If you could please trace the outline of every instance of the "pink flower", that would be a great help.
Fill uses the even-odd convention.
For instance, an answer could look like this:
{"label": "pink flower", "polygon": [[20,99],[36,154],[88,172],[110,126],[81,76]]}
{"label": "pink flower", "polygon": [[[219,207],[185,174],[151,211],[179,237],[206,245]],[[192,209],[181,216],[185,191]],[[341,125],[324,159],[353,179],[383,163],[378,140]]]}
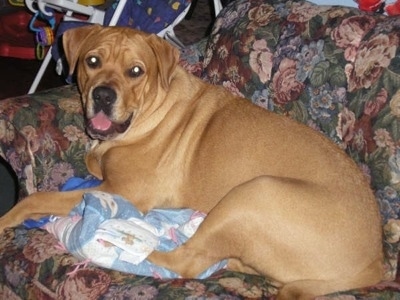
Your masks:
{"label": "pink flower", "polygon": [[70,141],[73,142],[77,141],[84,136],[84,134],[80,129],[73,125],[68,125],[63,128],[64,136],[65,137]]}
{"label": "pink flower", "polygon": [[391,153],[394,153],[395,146],[393,142],[392,138],[389,133],[386,129],[380,128],[382,129],[377,129],[373,138],[376,144],[379,148],[385,148],[387,147]]}
{"label": "pink flower", "polygon": [[37,233],[29,240],[28,244],[24,246],[23,252],[24,256],[29,260],[35,263],[41,263],[46,260],[56,255],[65,253],[65,251],[59,249],[58,244],[58,240],[52,235],[46,232],[41,233]]}
{"label": "pink flower", "polygon": [[382,34],[379,34],[360,46],[356,56],[354,62],[345,66],[345,72],[348,82],[348,87],[349,93],[362,88],[370,88],[382,74],[383,70],[389,66],[392,59],[395,57],[398,41],[395,35],[391,36]]}
{"label": "pink flower", "polygon": [[199,77],[200,77],[202,70],[203,67],[201,62],[198,62],[194,64],[189,63],[185,61],[181,61],[180,64],[184,69],[190,73],[191,73]]}
{"label": "pink flower", "polygon": [[353,145],[357,151],[363,151],[366,149],[367,145],[367,141],[366,141],[364,136],[364,132],[362,128],[358,128],[358,129],[354,131]]}
{"label": "pink flower", "polygon": [[219,84],[219,83],[221,79],[221,74],[219,71],[218,65],[214,63],[210,64],[210,67],[207,68],[207,71],[208,81],[213,84]]}
{"label": "pink flower", "polygon": [[337,134],[338,136],[344,143],[347,146],[350,141],[354,138],[354,127],[356,119],[355,118],[355,114],[351,111],[346,108],[343,108],[345,109],[341,112],[339,114],[338,124],[336,128]]}
{"label": "pink flower", "polygon": [[14,129],[10,123],[4,120],[0,120],[0,141],[5,142],[3,143],[7,144],[14,140],[15,136]]}
{"label": "pink flower", "polygon": [[249,62],[252,70],[258,75],[262,83],[266,83],[271,77],[272,64],[273,54],[269,50],[267,46],[267,42],[264,40],[256,40],[253,44],[254,51],[250,52],[250,58]]}
{"label": "pink flower", "polygon": [[62,284],[58,286],[56,293],[60,299],[76,299],[77,295],[81,300],[93,300],[97,299],[107,291],[111,282],[110,276],[102,270],[98,269],[93,270],[87,269],[83,269],[77,271],[74,275],[67,278]]}
{"label": "pink flower", "polygon": [[390,113],[394,116],[398,118],[400,118],[400,88],[392,97],[392,98],[390,101],[390,107],[391,111]]}
{"label": "pink flower", "polygon": [[380,92],[378,93],[376,98],[375,101],[370,101],[366,102],[364,109],[364,114],[373,117],[377,116],[384,106],[387,100],[388,96],[386,89],[382,88]]}
{"label": "pink flower", "polygon": [[266,25],[271,21],[274,15],[274,9],[271,5],[267,4],[261,4],[249,10],[248,15],[250,22],[248,28],[256,29]]}
{"label": "pink flower", "polygon": [[286,58],[284,58],[279,66],[278,70],[275,74],[273,78],[273,86],[274,92],[273,101],[279,105],[284,105],[289,102],[297,100],[300,95],[304,89],[304,84],[296,80],[296,61]]}
{"label": "pink flower", "polygon": [[193,291],[192,296],[199,296],[203,295],[206,290],[206,286],[203,284],[199,282],[195,281],[188,281],[185,285],[185,287],[189,290]]}
{"label": "pink flower", "polygon": [[233,291],[246,298],[261,298],[263,295],[263,291],[259,288],[253,285],[253,286],[248,284],[242,280],[238,278],[231,278],[227,277],[229,278],[221,278],[218,282],[225,288],[229,291]]}
{"label": "pink flower", "polygon": [[50,178],[51,178],[54,184],[59,185],[65,183],[67,179],[68,179],[74,175],[74,172],[72,166],[68,163],[64,162],[60,162],[60,163],[55,164],[51,170],[50,174]]}
{"label": "pink flower", "polygon": [[345,50],[344,56],[346,60],[350,61],[354,61],[358,48],[363,38],[376,24],[375,19],[369,16],[365,15],[363,16],[354,16],[344,19],[339,26],[333,29],[331,33],[331,37],[335,42],[337,46]]}
{"label": "pink flower", "polygon": [[82,105],[80,101],[80,99],[78,95],[74,96],[76,97],[66,98],[60,99],[59,103],[58,101],[58,106],[63,110],[68,113],[73,114],[78,113],[76,114],[81,114],[82,112]]}
{"label": "pink flower", "polygon": [[291,13],[287,16],[287,20],[291,22],[297,22],[302,23],[307,22],[313,18],[315,16],[322,13],[323,12],[329,10],[329,6],[321,6],[315,5],[311,3],[305,2],[293,2],[291,5]]}

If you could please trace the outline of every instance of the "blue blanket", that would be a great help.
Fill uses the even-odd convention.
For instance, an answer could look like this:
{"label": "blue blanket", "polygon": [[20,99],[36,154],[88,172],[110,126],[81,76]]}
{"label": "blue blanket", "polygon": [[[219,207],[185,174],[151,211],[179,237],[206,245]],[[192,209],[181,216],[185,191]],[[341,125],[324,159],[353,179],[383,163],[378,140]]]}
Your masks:
{"label": "blue blanket", "polygon": [[[73,209],[68,217],[53,217],[42,227],[54,234],[71,254],[83,261],[87,261],[103,267],[134,274],[164,278],[175,278],[180,276],[165,268],[157,266],[145,259],[155,249],[161,251],[170,251],[183,243],[193,235],[205,217],[203,213],[189,209],[154,209],[144,215],[129,202],[120,196],[97,191],[85,193],[81,202]],[[199,278],[206,278],[216,271],[226,266],[226,261],[221,261],[200,274]],[[88,182],[79,182],[68,183],[70,189],[86,186]],[[95,185],[99,183],[94,181],[88,185]]]}

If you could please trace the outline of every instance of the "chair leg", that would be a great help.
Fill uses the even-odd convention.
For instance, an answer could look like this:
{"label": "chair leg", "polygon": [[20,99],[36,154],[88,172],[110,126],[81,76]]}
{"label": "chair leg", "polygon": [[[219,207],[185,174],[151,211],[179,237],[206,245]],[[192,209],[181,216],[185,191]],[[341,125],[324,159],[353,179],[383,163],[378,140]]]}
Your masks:
{"label": "chair leg", "polygon": [[28,94],[31,94],[35,92],[46,70],[46,69],[50,62],[52,55],[51,53],[52,47],[50,47],[42,63],[38,72],[35,77],[35,78],[28,92]]}
{"label": "chair leg", "polygon": [[213,4],[214,8],[215,17],[218,16],[219,12],[222,10],[223,6],[221,2],[221,0],[213,0]]}

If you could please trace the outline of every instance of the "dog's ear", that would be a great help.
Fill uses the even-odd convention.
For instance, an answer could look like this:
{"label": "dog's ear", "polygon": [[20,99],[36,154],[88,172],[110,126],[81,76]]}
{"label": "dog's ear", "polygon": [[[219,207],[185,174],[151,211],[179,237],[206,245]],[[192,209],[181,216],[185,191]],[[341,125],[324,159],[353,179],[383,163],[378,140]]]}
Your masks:
{"label": "dog's ear", "polygon": [[85,39],[87,39],[90,35],[94,34],[100,30],[103,27],[99,25],[89,25],[67,30],[63,35],[62,39],[64,52],[69,66],[69,76],[73,75],[77,62],[81,48]]}
{"label": "dog's ear", "polygon": [[159,37],[154,34],[148,35],[147,41],[152,49],[156,59],[159,71],[159,75],[161,82],[162,88],[167,89],[170,83],[171,77],[172,74],[178,64],[180,54],[178,49],[166,41]]}

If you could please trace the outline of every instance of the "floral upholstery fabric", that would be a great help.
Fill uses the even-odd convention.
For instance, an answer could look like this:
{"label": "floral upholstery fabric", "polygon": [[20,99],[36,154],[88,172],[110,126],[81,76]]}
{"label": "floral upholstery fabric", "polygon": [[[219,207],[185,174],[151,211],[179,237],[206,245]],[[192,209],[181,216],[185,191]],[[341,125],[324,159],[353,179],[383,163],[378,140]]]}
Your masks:
{"label": "floral upholstery fabric", "polygon": [[16,173],[19,180],[20,190],[20,199],[36,191],[45,191],[58,190],[69,177],[78,176],[84,177],[88,175],[84,162],[84,154],[90,142],[84,130],[84,126],[81,103],[76,87],[72,86],[63,87],[39,93],[1,101],[0,106],[0,152],[10,164]]}
{"label": "floral upholstery fabric", "polygon": [[[370,180],[381,210],[386,260],[386,281],[375,286],[331,295],[319,299],[400,299],[400,279],[397,274],[400,231],[400,50],[400,19],[362,13],[356,9],[314,5],[304,1],[254,0],[236,0],[228,5],[219,15],[209,38],[182,50],[181,63],[188,71],[214,84],[219,84],[261,106],[300,121],[322,132],[347,152]],[[57,246],[56,240],[49,234],[41,230],[18,227],[8,229],[0,238],[0,298],[19,299],[155,299],[206,299],[241,299],[246,298],[265,299],[276,292],[276,288],[262,277],[222,271],[205,280],[165,280],[125,274],[89,265],[79,265],[77,260]],[[83,158],[84,152],[91,144],[84,132],[83,121],[78,92],[75,87],[63,87],[31,95],[0,101],[0,152],[16,171],[21,185],[21,198],[35,191],[57,189],[71,176],[88,177]]]}

